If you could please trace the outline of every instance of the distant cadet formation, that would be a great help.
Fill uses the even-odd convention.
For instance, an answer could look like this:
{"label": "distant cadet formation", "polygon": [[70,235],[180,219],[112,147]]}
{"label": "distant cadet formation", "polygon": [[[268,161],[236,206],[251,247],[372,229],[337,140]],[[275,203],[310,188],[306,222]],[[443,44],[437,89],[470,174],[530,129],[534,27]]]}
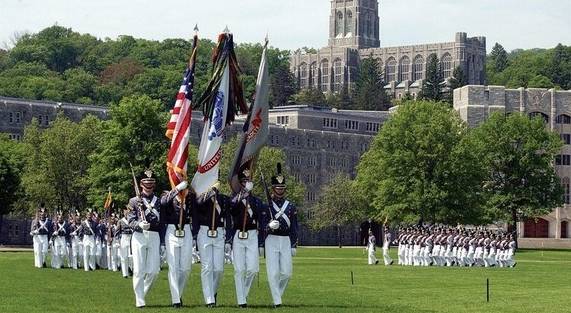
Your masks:
{"label": "distant cadet formation", "polygon": [[[31,226],[34,246],[35,267],[46,267],[48,248],[51,247],[51,267],[60,269],[66,263],[69,268],[91,271],[98,268],[119,271],[127,279],[132,272],[136,307],[146,307],[145,298],[157,277],[164,260],[167,264],[172,307],[182,308],[182,298],[193,263],[201,263],[201,278],[204,300],[207,307],[216,307],[219,286],[223,275],[224,263],[233,263],[237,305],[243,308],[247,307],[247,298],[253,282],[259,271],[259,257],[266,257],[266,269],[274,308],[281,306],[284,292],[292,275],[292,258],[296,253],[298,224],[296,206],[286,198],[286,184],[279,165],[277,174],[271,178],[271,193],[268,204],[252,195],[253,185],[250,171],[246,169],[239,174],[241,190],[229,196],[222,194],[217,183],[207,192],[196,197],[185,181],[158,197],[154,194],[155,182],[152,172],[146,170],[139,180],[140,194],[130,199],[121,219],[113,214],[105,218],[89,210],[82,220],[78,212],[71,213],[68,220],[61,211],[57,213],[53,221],[49,218],[43,202]],[[177,195],[185,190],[189,191],[182,206]]]}
{"label": "distant cadet formation", "polygon": [[398,265],[409,266],[471,267],[475,266],[484,267],[506,267],[513,268],[517,264],[515,260],[516,243],[512,234],[496,232],[482,228],[468,229],[445,227],[424,228],[420,227],[400,228],[395,244],[398,244]]}

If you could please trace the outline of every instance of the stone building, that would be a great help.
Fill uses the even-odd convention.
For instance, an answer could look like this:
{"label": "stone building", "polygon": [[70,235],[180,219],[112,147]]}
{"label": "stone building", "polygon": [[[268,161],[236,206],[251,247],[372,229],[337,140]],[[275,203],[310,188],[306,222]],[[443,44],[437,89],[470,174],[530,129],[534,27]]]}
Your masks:
{"label": "stone building", "polygon": [[54,120],[59,112],[61,112],[72,121],[78,122],[89,114],[93,115],[100,119],[107,119],[108,115],[108,108],[99,106],[86,105],[46,101],[30,100],[3,97],[0,97],[0,133],[7,133],[11,139],[19,140],[23,137],[24,127],[32,122],[33,117],[37,119],[40,127],[46,128]]}
{"label": "stone building", "polygon": [[501,86],[465,86],[454,91],[454,107],[471,128],[480,124],[496,111],[508,114],[512,112],[519,112],[534,116],[539,116],[543,117],[549,129],[559,134],[564,143],[561,153],[555,160],[555,167],[564,189],[564,206],[556,209],[549,214],[536,220],[528,220],[518,224],[518,233],[521,238],[521,245],[528,247],[571,247],[570,231],[571,209],[571,191],[570,187],[571,173],[571,91],[557,91],[553,89],[539,89],[531,88],[507,89]]}
{"label": "stone building", "polygon": [[344,86],[351,87],[357,78],[358,68],[361,60],[372,57],[378,60],[388,94],[396,98],[400,98],[409,92],[414,98],[419,91],[426,74],[426,61],[433,52],[438,56],[443,77],[450,78],[455,67],[461,67],[466,75],[469,84],[485,84],[486,37],[468,37],[466,33],[457,32],[453,41],[449,42],[390,47],[381,47],[380,37],[379,0],[331,0],[331,11],[329,23],[329,35],[328,46],[320,49],[314,54],[299,51],[290,57],[290,69],[295,76],[301,88],[312,88],[327,92],[340,92]]}

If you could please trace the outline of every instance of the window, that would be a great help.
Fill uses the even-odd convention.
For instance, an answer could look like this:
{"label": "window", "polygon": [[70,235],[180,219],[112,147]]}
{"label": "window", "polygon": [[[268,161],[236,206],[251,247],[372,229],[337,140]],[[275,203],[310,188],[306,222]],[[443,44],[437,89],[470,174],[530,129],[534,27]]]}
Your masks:
{"label": "window", "polygon": [[315,198],[315,193],[311,191],[308,191],[306,194],[306,199],[308,202],[312,202],[315,201],[316,197]]}
{"label": "window", "polygon": [[565,204],[570,204],[570,179],[567,177],[565,177],[561,179],[562,186],[564,191],[563,197],[562,201],[563,200]]}
{"label": "window", "polygon": [[300,71],[300,85],[301,87],[305,87],[308,86],[308,71],[307,66],[305,63],[301,63],[299,71]]}
{"label": "window", "polygon": [[309,138],[307,138],[307,147],[310,148],[315,148],[316,146],[315,139]]}
{"label": "window", "polygon": [[279,145],[279,136],[275,135],[272,135],[271,138],[271,144],[275,145]]}
{"label": "window", "polygon": [[316,175],[314,174],[308,174],[307,177],[307,183],[310,184],[315,184],[316,182]]}
{"label": "window", "polygon": [[556,165],[560,165],[567,166],[571,165],[571,155],[567,155],[563,154],[565,155],[557,155],[555,159],[555,161]]}
{"label": "window", "polygon": [[310,166],[315,166],[317,165],[316,158],[315,156],[309,156],[307,160],[307,165]]}
{"label": "window", "polygon": [[327,140],[326,145],[327,148],[331,149],[335,149],[336,145],[334,140]]}
{"label": "window", "polygon": [[328,166],[333,167],[335,167],[337,164],[337,158],[333,157],[332,157],[328,159]]}
{"label": "window", "polygon": [[340,92],[342,88],[343,82],[343,65],[341,60],[337,59],[338,60],[335,60],[333,65],[334,67],[334,92]]}
{"label": "window", "polygon": [[353,21],[352,11],[347,11],[346,15],[345,26],[345,33],[346,35],[350,33],[352,33],[353,29],[352,25]]}
{"label": "window", "polygon": [[15,117],[16,117],[15,120],[16,124],[19,124],[21,121],[21,112],[16,112]]}
{"label": "window", "polygon": [[323,118],[323,127],[326,128],[337,128],[337,119],[329,118]]}
{"label": "window", "polygon": [[423,57],[419,55],[414,59],[413,70],[413,81],[416,81],[424,78],[424,61]]}
{"label": "window", "polygon": [[14,116],[13,112],[10,112],[9,115],[9,122],[11,125],[14,121]]}
{"label": "window", "polygon": [[529,117],[532,118],[538,117],[538,116],[543,118],[545,124],[549,122],[549,116],[547,114],[540,112],[531,112],[530,114],[529,112]]}
{"label": "window", "polygon": [[396,77],[396,67],[397,63],[395,59],[394,58],[390,58],[387,62],[385,72],[386,70],[386,80],[387,84],[389,82],[395,81]]}
{"label": "window", "polygon": [[21,135],[19,134],[9,134],[8,136],[10,140],[18,141],[21,140]]}
{"label": "window", "polygon": [[328,91],[329,91],[329,64],[327,60],[323,60],[321,63],[321,91],[325,92]]}
{"label": "window", "polygon": [[406,56],[401,59],[399,69],[399,73],[400,77],[399,81],[411,80],[410,79],[410,59]]}
{"label": "window", "polygon": [[301,165],[301,156],[299,155],[294,155],[292,156],[291,157],[291,164],[294,165]]}
{"label": "window", "polygon": [[278,116],[277,119],[277,123],[278,125],[287,126],[289,125],[289,116]]}
{"label": "window", "polygon": [[376,123],[368,122],[366,124],[366,131],[373,132],[378,132],[379,130],[380,123]]}
{"label": "window", "polygon": [[571,116],[564,114],[560,115],[558,115],[556,119],[556,123],[559,124],[571,124]]}
{"label": "window", "polygon": [[317,63],[316,62],[312,62],[314,63],[311,63],[309,72],[310,86],[313,88],[318,89],[319,87],[319,83],[318,85],[319,79],[319,71],[317,67]]}
{"label": "window", "polygon": [[43,115],[39,115],[38,117],[38,121],[39,125],[42,125],[43,123]]}
{"label": "window", "polygon": [[345,128],[351,130],[358,130],[359,128],[359,122],[357,121],[349,120],[345,120]]}
{"label": "window", "polygon": [[563,142],[568,145],[571,144],[571,134],[560,134],[560,136]]}
{"label": "window", "polygon": [[336,15],[336,36],[342,35],[343,19],[343,13],[339,11],[338,11]]}
{"label": "window", "polygon": [[444,79],[445,78],[453,77],[452,76],[452,57],[448,54],[447,54],[443,56],[441,60],[441,66]]}
{"label": "window", "polygon": [[49,124],[49,117],[48,115],[44,115],[44,120],[45,126],[48,126]]}

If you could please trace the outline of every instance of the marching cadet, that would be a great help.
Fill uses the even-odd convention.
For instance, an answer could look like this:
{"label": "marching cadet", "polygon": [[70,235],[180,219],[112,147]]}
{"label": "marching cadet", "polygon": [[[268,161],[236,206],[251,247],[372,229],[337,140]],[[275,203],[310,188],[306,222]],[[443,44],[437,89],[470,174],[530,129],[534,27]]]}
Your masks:
{"label": "marching cadet", "polygon": [[118,230],[118,225],[116,216],[113,212],[109,219],[107,226],[106,243],[107,241],[107,259],[108,269],[114,271],[118,271],[119,261],[119,257],[118,253],[120,246],[120,242]]}
{"label": "marching cadet", "polygon": [[81,223],[80,217],[78,215],[70,214],[70,228],[69,226],[71,246],[70,261],[71,267],[74,269],[78,269],[80,250],[79,241],[80,243],[80,235],[78,231],[80,227]]}
{"label": "marching cadet", "polygon": [[193,213],[192,228],[193,238],[196,238],[201,265],[201,280],[204,299],[207,307],[211,308],[216,306],[217,291],[222,279],[224,266],[225,241],[230,241],[226,236],[226,220],[228,216],[228,198],[219,192],[219,181],[210,190],[196,197],[197,204]]}
{"label": "marching cadet", "polygon": [[259,271],[259,241],[262,237],[258,235],[258,227],[260,223],[260,214],[262,210],[267,210],[267,206],[264,206],[261,200],[251,194],[254,186],[251,180],[251,172],[247,169],[239,173],[238,177],[242,188],[231,200],[231,213],[233,220],[233,227],[230,238],[233,238],[232,251],[237,302],[239,307],[243,308],[247,308],[247,298],[252,284]]}
{"label": "marching cadet", "polygon": [[512,234],[509,234],[507,242],[507,248],[505,260],[506,264],[506,266],[513,268],[517,265],[517,262],[515,262],[514,258],[516,247],[516,242],[514,239]]}
{"label": "marching cadet", "polygon": [[176,308],[182,307],[182,296],[191,270],[192,252],[191,214],[194,203],[194,194],[189,191],[182,204],[180,197],[182,196],[181,192],[185,190],[188,186],[187,182],[183,181],[170,191],[164,194],[160,200],[163,223],[166,225],[165,246],[166,244],[166,257],[168,265],[168,278],[171,295],[172,306]]}
{"label": "marching cadet", "polygon": [[128,278],[129,274],[129,268],[133,268],[132,262],[131,245],[131,241],[133,230],[129,223],[128,218],[130,211],[128,207],[123,210],[123,218],[119,220],[118,225],[118,231],[120,239],[120,243],[119,254],[121,262],[121,271],[124,278]]}
{"label": "marching cadet", "polygon": [[268,234],[264,241],[266,259],[267,275],[272,296],[275,308],[281,306],[283,294],[292,275],[292,256],[296,255],[297,240],[298,236],[297,211],[295,205],[289,201],[285,199],[286,187],[285,178],[282,174],[281,164],[277,163],[277,174],[271,178],[272,190],[272,197],[271,206],[262,212],[262,229]]}
{"label": "marching cadet", "polygon": [[35,267],[39,268],[46,267],[46,258],[48,250],[50,231],[53,228],[51,220],[47,218],[47,215],[44,203],[41,203],[36,215],[36,218],[32,221],[30,234],[33,238],[34,253]]}
{"label": "marching cadet", "polygon": [[95,250],[96,260],[96,264],[97,268],[103,269],[107,269],[108,266],[107,261],[107,243],[106,239],[107,231],[107,226],[104,219],[100,217],[96,212],[94,216],[97,225],[95,230],[96,232],[95,238],[96,246]]}
{"label": "marching cadet", "polygon": [[[65,220],[63,216],[63,212],[58,211],[56,217],[57,221],[53,226],[53,230],[52,237],[54,238],[53,251],[53,268],[59,269],[63,267],[66,257],[68,253],[67,248],[67,240],[69,233],[69,224]],[[69,266],[69,259],[68,264]]]}
{"label": "marching cadet", "polygon": [[131,241],[133,261],[133,287],[135,295],[136,307],[141,308],[146,306],[145,297],[152,286],[160,270],[160,247],[161,241],[159,232],[161,231],[160,216],[160,200],[154,195],[154,191],[156,182],[154,177],[152,171],[148,170],[143,174],[139,184],[142,190],[139,195],[138,186],[134,186],[136,190],[137,195],[129,200],[129,206],[134,209],[129,213],[129,225],[134,231]]}
{"label": "marching cadet", "polygon": [[82,242],[83,244],[83,250],[84,270],[87,271],[96,269],[96,245],[95,240],[97,224],[93,218],[93,213],[90,209],[86,215],[85,220],[81,224],[80,229],[81,235],[83,238]]}
{"label": "marching cadet", "polygon": [[378,264],[379,260],[377,259],[375,255],[376,245],[376,239],[374,235],[373,234],[372,230],[369,230],[369,234],[367,248],[368,261],[368,265]]}
{"label": "marching cadet", "polygon": [[388,266],[393,264],[393,260],[391,258],[389,254],[390,244],[392,238],[392,234],[391,234],[389,229],[385,224],[384,230],[385,238],[382,249],[383,249],[383,257],[385,266]]}

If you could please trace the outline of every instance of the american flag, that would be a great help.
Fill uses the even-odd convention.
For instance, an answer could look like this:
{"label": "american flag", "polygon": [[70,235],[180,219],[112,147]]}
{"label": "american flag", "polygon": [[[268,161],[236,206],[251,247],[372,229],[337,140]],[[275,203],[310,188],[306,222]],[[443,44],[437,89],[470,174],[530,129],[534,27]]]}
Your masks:
{"label": "american flag", "polygon": [[[166,136],[171,140],[171,144],[167,158],[167,170],[172,189],[181,182],[187,180],[188,148],[190,133],[190,129],[192,110],[192,104],[194,81],[194,76],[198,37],[194,35],[193,50],[189,65],[185,71],[182,83],[178,93],[174,107],[171,111],[171,118],[167,125]],[[185,195],[181,195],[183,199]]]}

